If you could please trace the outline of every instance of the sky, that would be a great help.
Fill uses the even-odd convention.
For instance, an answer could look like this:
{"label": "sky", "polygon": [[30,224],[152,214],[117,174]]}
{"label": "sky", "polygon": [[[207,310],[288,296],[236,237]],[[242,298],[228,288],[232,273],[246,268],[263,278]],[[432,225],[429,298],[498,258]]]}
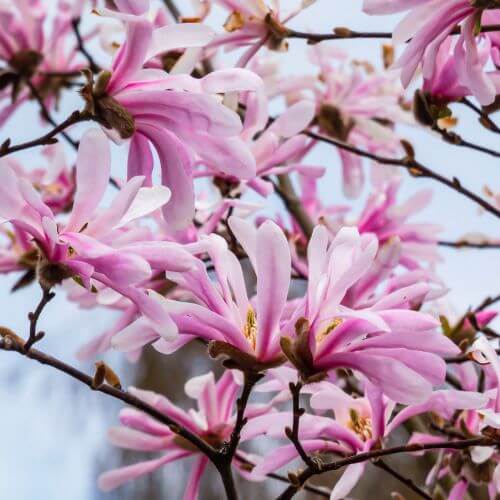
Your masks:
{"label": "sky", "polygon": [[[46,368],[12,354],[0,353],[0,401],[3,424],[2,443],[0,447],[0,498],[8,500],[31,500],[35,498],[62,500],[67,498],[70,486],[72,500],[92,499],[96,493],[94,463],[106,456],[105,434],[107,426],[115,420],[119,405],[91,392],[79,391],[76,384]],[[496,251],[442,249],[443,261],[437,270],[450,289],[447,299],[459,311],[479,303],[488,295],[499,293],[500,260]],[[428,132],[407,128],[403,132],[416,146],[417,158],[446,176],[457,176],[463,184],[479,193],[486,184],[498,191],[500,187],[500,166],[498,160],[462,148],[447,146]],[[435,202],[419,218],[420,222],[429,221],[443,226],[443,239],[455,240],[468,233],[481,232],[498,237],[500,230],[500,222],[489,214],[480,214],[476,205],[429,180],[416,180],[405,177],[402,198],[421,188],[434,188]],[[102,310],[82,311],[66,301],[62,292],[49,306],[39,325],[48,333],[43,342],[43,349],[73,363],[73,354],[82,341],[105,329],[113,318],[113,314]],[[389,31],[395,23],[396,17],[369,17],[361,14],[361,0],[318,0],[315,5],[295,19],[292,27],[326,33],[336,26],[346,26],[354,30]],[[40,293],[35,286],[12,295],[8,292],[16,277],[0,277],[0,323],[20,332],[27,332],[27,314],[38,301]],[[39,136],[41,131],[35,108],[29,104],[0,130],[1,141],[8,136],[15,142]],[[326,145],[314,153],[313,162],[326,165],[329,170],[327,181],[321,183],[323,200],[335,203],[343,203],[339,181],[337,156]],[[495,136],[476,126],[474,117],[467,109],[460,108],[459,133],[471,141],[495,147]],[[280,56],[285,71],[289,73],[307,71],[306,47],[303,41],[295,40],[290,43],[290,53]],[[334,41],[360,59],[380,59],[380,44],[376,41]],[[58,114],[61,118],[80,105],[76,95],[64,101]],[[113,149],[114,173],[122,171],[126,148]],[[132,378],[133,370],[124,364],[121,374],[126,384]],[[33,164],[34,154],[18,154],[19,159],[27,164]],[[119,363],[118,356],[110,354],[111,363]],[[216,12],[212,18],[219,23],[223,18]],[[93,370],[89,363],[81,366],[89,373]]]}

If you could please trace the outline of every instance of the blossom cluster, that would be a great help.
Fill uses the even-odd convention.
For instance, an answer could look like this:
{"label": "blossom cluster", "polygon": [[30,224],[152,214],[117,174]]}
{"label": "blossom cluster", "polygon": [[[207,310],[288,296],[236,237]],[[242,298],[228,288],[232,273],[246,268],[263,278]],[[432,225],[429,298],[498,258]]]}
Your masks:
{"label": "blossom cluster", "polygon": [[[400,187],[423,173],[401,131],[406,127],[429,127],[449,135],[451,104],[472,96],[482,107],[483,126],[491,129],[500,83],[499,33],[491,27],[500,21],[500,3],[495,0],[364,0],[363,11],[374,16],[409,11],[394,30],[393,41],[403,45],[396,61],[387,46],[383,67],[352,59],[327,39],[306,49],[310,71],[291,75],[279,64],[279,52],[289,50],[288,38],[308,37],[287,25],[315,1],[199,0],[180,18],[163,3],[146,0],[85,1],[59,0],[54,14],[42,0],[22,0],[0,6],[0,57],[4,66],[0,78],[0,124],[5,131],[12,116],[28,102],[41,107],[42,126],[49,126],[62,94],[78,91],[81,107],[64,131],[76,135],[78,122],[89,122],[77,142],[66,136],[77,152],[70,151],[51,134],[33,145],[42,147],[38,164],[29,164],[11,153],[9,140],[0,147],[0,272],[19,275],[14,291],[37,283],[45,294],[62,291],[83,309],[106,308],[116,312],[116,323],[79,347],[78,360],[97,359],[112,349],[124,353],[129,362],[139,362],[145,348],[165,357],[195,341],[203,343],[215,367],[221,359],[225,372],[217,379],[212,371],[186,381],[185,392],[198,406],[187,411],[162,395],[134,386],[126,392],[133,404],[119,412],[120,425],[108,431],[113,446],[158,454],[156,458],[103,473],[97,483],[105,492],[185,458],[195,457],[184,499],[200,498],[200,481],[210,462],[220,471],[225,458],[246,480],[263,481],[301,458],[315,475],[334,458],[355,457],[382,449],[420,416],[432,422],[425,432],[408,432],[403,445],[423,445],[485,438],[494,442],[469,448],[446,447],[428,474],[426,489],[452,480],[449,498],[463,498],[469,487],[484,486],[492,499],[500,494],[500,456],[497,449],[500,424],[500,368],[492,325],[497,313],[490,303],[455,318],[446,313],[446,284],[440,275],[439,224],[425,220],[425,209],[432,201],[432,190],[421,190],[408,197]],[[321,195],[334,168],[310,159],[326,140],[335,147],[332,162],[341,167],[337,182],[347,199],[359,199],[357,207]],[[368,461],[351,461],[330,493],[331,500],[346,498],[361,479]],[[208,20],[216,10],[225,12],[225,25],[212,27]],[[116,177],[111,172],[122,148],[128,154]],[[266,453],[255,452],[254,441],[268,437]],[[418,87],[413,103],[405,89],[413,81]],[[31,338],[17,349],[26,355],[37,338]],[[82,34],[80,20],[90,18],[93,28]],[[221,55],[236,51],[238,60],[230,65]],[[309,410],[300,409],[300,395],[307,397]],[[338,28],[336,36],[349,37],[350,30]],[[259,402],[248,402],[251,392],[260,394]],[[408,167],[408,177],[393,165]],[[197,448],[186,434],[204,444]],[[105,366],[106,383],[114,380]],[[101,45],[89,55],[88,45]],[[287,210],[276,209],[279,198]]]}

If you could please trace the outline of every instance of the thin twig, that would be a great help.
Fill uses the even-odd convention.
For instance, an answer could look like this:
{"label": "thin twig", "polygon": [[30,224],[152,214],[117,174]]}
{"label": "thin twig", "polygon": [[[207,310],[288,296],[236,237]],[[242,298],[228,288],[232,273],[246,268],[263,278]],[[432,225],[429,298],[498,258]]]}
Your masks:
{"label": "thin twig", "polygon": [[439,134],[444,141],[448,143],[460,147],[464,147],[476,151],[487,154],[493,157],[500,157],[500,152],[497,151],[490,148],[473,143],[462,138],[459,134],[440,127],[436,125],[431,128]]}
{"label": "thin twig", "polygon": [[[449,364],[459,364],[464,363],[469,361],[473,361],[473,359],[470,354],[471,353],[466,353],[464,354],[452,357],[448,357],[444,358],[444,361]],[[496,353],[500,356],[500,349],[496,349]]]}
{"label": "thin twig", "polygon": [[479,122],[487,129],[495,133],[500,133],[500,128],[496,124],[489,116],[489,115],[480,108],[475,105],[468,99],[464,97],[460,102],[480,116]]}
{"label": "thin twig", "polygon": [[398,472],[392,468],[382,460],[374,461],[374,465],[383,470],[399,481],[411,490],[421,497],[428,500],[432,500],[432,496],[425,491],[419,487],[409,478],[405,477]]}
{"label": "thin twig", "polygon": [[407,157],[399,159],[386,157],[365,151],[342,141],[328,137],[309,131],[302,133],[314,139],[337,147],[364,158],[370,159],[382,164],[407,169],[414,177],[423,178],[430,178],[446,186],[464,196],[482,207],[488,212],[500,218],[500,210],[470,190],[462,186],[458,178],[454,177],[450,179],[434,171],[413,158]]}
{"label": "thin twig", "polygon": [[296,383],[290,382],[289,387],[292,396],[293,406],[293,421],[292,428],[289,427],[285,428],[285,433],[296,449],[303,462],[310,468],[315,470],[318,468],[317,465],[304,449],[300,441],[299,433],[300,421],[301,416],[305,413],[305,409],[300,407],[300,393],[303,386],[300,381]]}
{"label": "thin twig", "polygon": [[[53,127],[57,127],[57,122],[53,119],[42,97],[36,88],[30,80],[26,80],[26,83],[29,88],[31,93],[38,103],[39,104],[41,113],[44,119],[50,123]],[[76,150],[78,149],[78,142],[74,141],[65,131],[61,131],[61,134],[72,147]]]}
{"label": "thin twig", "polygon": [[[332,33],[307,33],[294,30],[284,27],[287,38],[307,39],[309,43],[316,43],[329,40],[358,39],[392,39],[394,33],[390,32],[363,32],[355,31],[345,27],[338,27],[334,29]],[[500,25],[495,24],[493,25],[486,25],[481,27],[481,32],[493,32],[500,31]],[[461,30],[460,26],[456,26],[452,31],[451,34],[460,34]]]}
{"label": "thin twig", "polygon": [[178,21],[181,17],[181,13],[180,11],[173,0],[163,0],[166,7],[170,12],[174,18],[174,19]]}
{"label": "thin twig", "polygon": [[468,241],[463,240],[455,241],[446,241],[440,240],[442,241],[438,241],[438,245],[451,248],[455,248],[459,249],[463,248],[478,249],[500,249],[500,243],[496,243],[486,242],[476,243]]}
{"label": "thin twig", "polygon": [[237,410],[237,415],[235,425],[231,435],[229,443],[226,452],[228,462],[231,462],[237,449],[239,442],[240,442],[241,432],[247,421],[245,417],[245,412],[251,392],[256,383],[264,376],[261,374],[246,372],[244,374],[244,383],[242,393],[236,402]]}
{"label": "thin twig", "polygon": [[78,49],[81,53],[87,60],[89,65],[90,70],[94,73],[99,73],[101,69],[99,65],[95,61],[92,56],[87,50],[84,43],[79,27],[80,27],[80,18],[72,19],[72,27],[77,41],[77,45]]}
{"label": "thin twig", "polygon": [[500,446],[500,439],[488,437],[480,437],[471,439],[452,441],[446,441],[431,443],[415,443],[407,445],[369,451],[347,457],[328,464],[323,464],[321,469],[313,469],[309,467],[297,475],[297,484],[290,485],[278,498],[278,500],[289,500],[294,496],[305,482],[314,476],[325,472],[337,470],[350,465],[380,458],[380,457],[404,453],[411,453],[429,450],[450,449],[460,450],[476,446],[483,447],[496,446]]}
{"label": "thin twig", "polygon": [[111,386],[107,384],[96,386],[95,385],[92,377],[72,366],[37,349],[32,349],[28,350],[15,339],[9,336],[4,336],[0,341],[0,349],[6,351],[12,351],[45,365],[50,366],[57,370],[66,374],[82,383],[91,389],[105,394],[121,401],[140,410],[166,425],[176,434],[180,435],[187,440],[213,461],[217,454],[216,450],[198,436],[194,434],[163,413],[126,391]]}
{"label": "thin twig", "polygon": [[0,147],[0,157],[3,157],[15,152],[39,146],[56,143],[58,139],[54,139],[57,135],[71,126],[77,123],[92,120],[92,115],[78,111],[75,111],[64,121],[46,134],[36,139],[27,142],[12,146],[10,144],[10,139],[7,139]]}
{"label": "thin twig", "polygon": [[55,297],[55,293],[43,287],[42,297],[38,305],[34,311],[28,314],[28,318],[30,323],[29,338],[24,345],[24,350],[29,351],[32,346],[43,338],[45,334],[43,331],[38,332],[37,327],[38,321],[47,304]]}

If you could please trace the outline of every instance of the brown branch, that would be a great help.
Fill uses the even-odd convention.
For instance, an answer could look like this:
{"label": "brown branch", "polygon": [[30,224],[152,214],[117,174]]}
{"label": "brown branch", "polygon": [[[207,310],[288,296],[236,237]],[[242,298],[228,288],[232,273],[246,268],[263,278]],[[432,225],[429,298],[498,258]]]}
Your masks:
{"label": "brown branch", "polygon": [[276,192],[279,196],[288,210],[292,215],[308,240],[311,236],[314,229],[314,223],[303,207],[302,202],[296,193],[290,178],[288,174],[282,174],[278,176],[278,184],[273,183]]}
{"label": "brown branch", "polygon": [[[303,490],[313,493],[324,498],[330,498],[330,492],[324,488],[319,487],[311,485],[304,485]],[[235,455],[235,459],[249,468],[250,470],[254,468],[256,464],[241,455],[237,453]],[[265,476],[290,485],[290,479],[282,475],[275,473],[269,473]]]}
{"label": "brown branch", "polygon": [[[332,33],[310,33],[302,32],[283,27],[287,38],[304,39],[313,44],[329,40],[362,39],[392,39],[392,32],[358,32],[345,27],[340,27],[334,28]],[[500,31],[500,24],[482,26],[481,31],[482,33]],[[460,34],[461,30],[460,26],[456,26],[450,34]]]}
{"label": "brown branch", "polygon": [[480,116],[479,123],[487,129],[495,133],[500,133],[500,129],[492,119],[480,108],[476,106],[468,99],[464,97],[460,102]]}
{"label": "brown branch", "polygon": [[473,192],[463,186],[456,177],[450,179],[434,171],[413,158],[407,157],[399,159],[386,157],[365,151],[342,141],[328,137],[309,131],[303,133],[314,139],[337,147],[359,156],[372,160],[385,165],[407,169],[409,173],[415,177],[432,179],[464,196],[479,205],[488,212],[500,218],[500,210]]}
{"label": "brown branch", "polygon": [[64,121],[46,134],[36,139],[27,142],[12,146],[10,144],[10,139],[5,140],[0,147],[0,157],[3,157],[15,152],[43,145],[53,144],[57,142],[56,136],[63,131],[73,125],[80,122],[92,120],[93,119],[91,115],[85,112],[75,111]]}
{"label": "brown branch", "polygon": [[500,302],[500,295],[496,295],[498,296],[491,297],[487,297],[473,312],[475,313],[480,312],[497,303]]}
{"label": "brown branch", "polygon": [[28,318],[30,323],[29,338],[24,345],[24,350],[29,351],[32,346],[43,338],[45,334],[43,331],[37,332],[37,324],[39,319],[47,304],[55,297],[55,293],[46,288],[42,288],[42,297],[38,305],[34,311],[28,314]]}
{"label": "brown branch", "polygon": [[214,462],[217,452],[211,446],[199,437],[183,427],[168,416],[136,397],[126,391],[121,390],[106,384],[95,386],[92,377],[72,366],[37,349],[33,349],[27,350],[17,339],[7,335],[0,339],[0,350],[16,352],[21,355],[44,365],[50,366],[55,369],[66,374],[82,383],[91,389],[105,394],[121,401],[149,415],[158,421],[166,425],[176,434],[186,439],[210,459]]}
{"label": "brown branch", "polygon": [[92,56],[87,50],[84,43],[82,36],[80,32],[80,18],[72,19],[72,26],[77,42],[77,46],[82,55],[86,58],[89,65],[90,70],[94,73],[99,73],[101,69],[99,65],[95,61]]}
{"label": "brown branch", "polygon": [[170,12],[174,18],[177,21],[181,19],[181,13],[180,11],[173,0],[163,0],[166,7]]}
{"label": "brown branch", "polygon": [[486,242],[476,243],[464,240],[454,241],[446,241],[440,240],[442,241],[438,241],[438,245],[445,247],[461,249],[461,248],[480,249],[500,249],[500,243],[496,243]]}
{"label": "brown branch", "polygon": [[443,140],[448,143],[460,147],[464,147],[476,151],[487,154],[494,157],[500,157],[500,152],[484,146],[478,145],[464,139],[458,134],[449,130],[441,128],[437,125],[436,125],[431,128],[440,135]]}
{"label": "brown branch", "polygon": [[407,478],[392,468],[382,460],[379,460],[373,463],[375,466],[383,470],[406,486],[408,488],[414,492],[421,497],[428,500],[432,500],[432,496],[425,491],[419,487],[409,478]]}
{"label": "brown branch", "polygon": [[320,470],[314,470],[309,467],[296,476],[297,484],[290,485],[278,498],[278,500],[289,500],[293,497],[307,480],[314,476],[324,472],[338,470],[342,468],[353,464],[360,463],[386,456],[404,453],[412,453],[430,450],[449,449],[460,450],[475,446],[483,447],[496,446],[500,446],[500,439],[488,437],[479,437],[470,439],[454,441],[447,441],[432,443],[415,443],[407,445],[369,451],[347,457],[328,464],[323,464]]}
{"label": "brown branch", "polygon": [[[444,361],[449,364],[459,364],[470,361],[474,361],[470,353],[464,353],[466,354],[459,355],[457,356],[444,358]],[[500,356],[500,349],[496,349],[496,353]]]}
{"label": "brown branch", "polygon": [[236,452],[239,442],[240,442],[241,432],[247,421],[244,415],[252,390],[255,385],[264,375],[260,374],[248,372],[244,372],[244,383],[242,393],[236,402],[237,410],[237,415],[235,425],[230,438],[226,452],[227,460],[231,462]]}
{"label": "brown branch", "polygon": [[314,470],[319,469],[317,465],[304,449],[300,441],[299,433],[300,421],[301,416],[305,413],[305,409],[300,407],[300,393],[303,386],[300,381],[296,383],[290,382],[289,388],[292,395],[293,407],[293,421],[292,428],[288,427],[285,428],[285,434],[295,447],[299,455],[303,461],[310,469]]}
{"label": "brown branch", "polygon": [[[36,88],[30,80],[26,80],[26,83],[29,88],[32,95],[39,104],[41,113],[44,119],[50,123],[53,127],[57,127],[57,123],[52,117],[42,97]],[[78,142],[74,141],[65,131],[61,131],[61,134],[72,147],[76,150],[78,149]]]}

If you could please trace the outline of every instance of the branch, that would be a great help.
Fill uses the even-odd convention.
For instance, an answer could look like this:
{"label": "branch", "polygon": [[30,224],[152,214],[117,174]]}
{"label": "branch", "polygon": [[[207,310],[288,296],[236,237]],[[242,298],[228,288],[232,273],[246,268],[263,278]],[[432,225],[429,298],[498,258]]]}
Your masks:
{"label": "branch", "polygon": [[480,145],[475,144],[463,139],[460,135],[456,133],[439,127],[436,125],[431,128],[438,133],[444,141],[448,143],[460,147],[464,147],[476,151],[487,154],[494,157],[500,157],[500,152]]}
{"label": "branch", "polygon": [[350,152],[361,157],[367,158],[382,164],[407,169],[412,176],[420,178],[430,178],[446,186],[473,201],[488,212],[500,218],[500,210],[473,192],[462,186],[459,180],[455,177],[450,179],[436,172],[422,164],[413,158],[407,157],[400,159],[386,157],[371,153],[360,149],[347,143],[309,131],[302,133],[314,139],[337,147]]}
{"label": "branch", "polygon": [[[286,37],[289,38],[305,39],[312,44],[324,41],[331,40],[356,39],[392,39],[393,36],[392,32],[358,32],[345,27],[338,27],[333,29],[333,33],[306,33],[283,27],[286,31]],[[495,24],[493,25],[486,25],[481,27],[481,33],[500,31],[500,25]],[[460,34],[461,30],[460,26],[456,26],[452,31],[451,34]]]}
{"label": "branch", "polygon": [[39,303],[34,312],[29,312],[28,317],[30,324],[29,338],[24,345],[24,350],[29,351],[32,346],[43,338],[45,334],[43,331],[37,332],[37,324],[40,317],[46,305],[55,297],[55,293],[50,291],[49,289],[43,288],[42,298]]}
{"label": "branch", "polygon": [[[457,356],[444,358],[444,361],[449,364],[459,364],[464,363],[470,361],[474,361],[474,359],[472,358],[470,353],[464,353],[466,354],[459,355]],[[496,349],[496,353],[500,356],[500,349]]]}
{"label": "branch", "polygon": [[374,463],[375,466],[383,470],[399,481],[411,490],[421,497],[428,500],[432,500],[432,496],[422,489],[415,484],[410,478],[406,478],[398,472],[392,468],[382,460],[379,460]]}
{"label": "branch", "polygon": [[455,248],[459,249],[463,248],[480,249],[500,249],[500,243],[495,243],[487,242],[477,243],[471,242],[464,240],[460,240],[458,241],[438,241],[438,245],[451,248]]}
{"label": "branch", "polygon": [[289,427],[285,428],[285,434],[293,444],[305,464],[312,470],[315,470],[319,469],[317,465],[304,449],[300,441],[299,434],[300,418],[305,413],[305,409],[300,407],[300,392],[303,386],[300,381],[296,383],[291,382],[289,385],[290,391],[292,395],[293,405],[293,425],[291,429]]}
{"label": "branch", "polygon": [[78,49],[87,60],[89,65],[90,70],[94,73],[99,73],[101,69],[99,65],[95,61],[92,56],[85,47],[83,39],[79,29],[80,23],[80,18],[72,19],[72,27],[77,41],[77,45]]}
{"label": "branch", "polygon": [[301,472],[297,477],[297,484],[290,485],[278,498],[278,500],[289,500],[293,497],[307,480],[314,476],[324,472],[337,470],[352,464],[360,463],[382,457],[396,454],[417,452],[429,450],[444,449],[449,449],[460,450],[475,446],[483,447],[496,446],[500,446],[500,439],[487,437],[479,437],[470,439],[454,441],[447,441],[423,444],[419,443],[383,449],[379,449],[361,453],[335,461],[329,464],[323,464],[320,470],[315,470],[308,468]]}
{"label": "branch", "polygon": [[244,383],[242,393],[236,402],[237,408],[237,415],[235,425],[225,454],[229,462],[231,462],[236,452],[241,436],[241,431],[246,424],[247,420],[244,415],[252,389],[255,385],[263,376],[263,374],[259,374],[248,372],[244,372]]}
{"label": "branch", "polygon": [[292,215],[308,240],[311,236],[314,229],[314,223],[303,207],[302,202],[298,197],[288,174],[278,175],[278,184],[273,182],[275,190],[285,205],[288,210]]}
{"label": "branch", "polygon": [[95,386],[93,378],[74,367],[41,351],[34,349],[27,350],[19,341],[8,335],[0,339],[0,350],[16,352],[21,355],[53,368],[68,375],[82,383],[91,389],[105,394],[123,402],[140,410],[166,425],[175,433],[186,439],[208,457],[213,462],[218,453],[211,446],[199,437],[180,425],[168,416],[129,393],[106,384]]}
{"label": "branch", "polygon": [[6,139],[0,147],[0,157],[3,157],[15,152],[43,145],[53,144],[57,142],[56,136],[63,131],[73,125],[80,122],[92,120],[92,116],[86,112],[75,111],[65,120],[51,131],[37,139],[16,145],[12,146],[10,144],[10,139]]}
{"label": "branch", "polygon": [[163,0],[166,7],[177,21],[179,21],[181,17],[181,13],[180,11],[173,0]]}
{"label": "branch", "polygon": [[[57,122],[52,118],[46,105],[42,97],[36,88],[30,80],[26,80],[26,83],[29,88],[31,93],[38,103],[39,104],[41,113],[44,119],[50,123],[53,127],[57,127]],[[61,130],[61,134],[76,151],[78,148],[78,143],[71,138],[66,132],[62,131]]]}
{"label": "branch", "polygon": [[[324,498],[330,498],[330,492],[324,488],[319,487],[311,485],[304,485],[303,490],[313,493]],[[290,485],[290,479],[282,475],[275,473],[269,473],[265,476]],[[241,463],[247,466],[251,469],[255,468],[255,463],[252,462],[236,452],[235,458]]]}
{"label": "branch", "polygon": [[479,122],[487,129],[495,133],[500,133],[500,128],[496,124],[489,116],[489,115],[480,108],[474,105],[471,101],[464,97],[460,102],[480,116]]}

